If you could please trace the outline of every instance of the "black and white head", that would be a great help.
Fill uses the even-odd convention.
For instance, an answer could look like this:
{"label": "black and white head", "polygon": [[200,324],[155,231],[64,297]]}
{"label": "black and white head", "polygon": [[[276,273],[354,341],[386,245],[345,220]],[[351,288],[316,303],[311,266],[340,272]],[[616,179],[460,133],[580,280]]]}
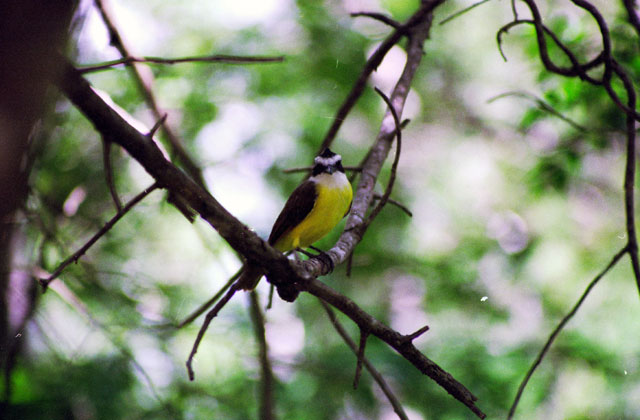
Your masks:
{"label": "black and white head", "polygon": [[315,157],[314,161],[314,165],[312,171],[313,178],[322,174],[327,174],[331,175],[337,172],[344,174],[344,169],[342,165],[342,159],[340,155],[334,153],[327,147],[319,156]]}

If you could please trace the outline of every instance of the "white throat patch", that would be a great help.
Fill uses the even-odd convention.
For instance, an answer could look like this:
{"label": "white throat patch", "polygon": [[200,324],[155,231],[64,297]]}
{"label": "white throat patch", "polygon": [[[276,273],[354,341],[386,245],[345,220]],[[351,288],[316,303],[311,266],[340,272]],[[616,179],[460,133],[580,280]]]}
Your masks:
{"label": "white throat patch", "polygon": [[316,164],[320,164],[325,166],[329,166],[334,165],[340,161],[341,161],[341,156],[337,154],[331,157],[323,157],[319,156],[315,157],[314,162]]}
{"label": "white throat patch", "polygon": [[349,185],[349,180],[343,172],[337,171],[332,174],[324,173],[319,174],[315,176],[310,177],[309,180],[313,182],[317,183],[327,188],[334,189],[342,189]]}

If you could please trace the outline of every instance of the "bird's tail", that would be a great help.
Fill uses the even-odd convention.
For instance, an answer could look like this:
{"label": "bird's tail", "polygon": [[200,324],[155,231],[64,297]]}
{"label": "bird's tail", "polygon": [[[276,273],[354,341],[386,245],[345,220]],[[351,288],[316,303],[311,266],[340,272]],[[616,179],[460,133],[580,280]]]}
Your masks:
{"label": "bird's tail", "polygon": [[253,265],[245,265],[241,274],[236,283],[239,290],[253,290],[257,285],[262,276],[265,274],[263,269],[261,267]]}

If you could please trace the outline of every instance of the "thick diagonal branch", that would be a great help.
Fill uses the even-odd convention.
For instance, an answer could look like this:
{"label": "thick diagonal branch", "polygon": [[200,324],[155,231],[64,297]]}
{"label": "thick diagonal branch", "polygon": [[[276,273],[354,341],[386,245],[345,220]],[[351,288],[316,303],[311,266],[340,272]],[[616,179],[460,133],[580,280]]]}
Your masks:
{"label": "thick diagonal branch", "polygon": [[[376,139],[363,163],[359,183],[356,190],[351,210],[346,225],[346,229],[335,246],[327,252],[333,262],[334,266],[344,262],[361,240],[368,226],[365,222],[366,214],[374,195],[374,187],[379,174],[388,155],[394,137],[396,133],[396,127],[392,113],[387,109]],[[409,42],[407,48],[407,60],[402,74],[391,94],[390,99],[398,116],[401,117],[411,84],[424,55],[423,45],[428,36],[432,20],[432,14],[427,14],[421,22],[410,28],[409,35]],[[305,269],[314,276],[327,274],[329,267],[317,259],[312,259],[305,262]],[[439,0],[430,3],[434,6],[443,2]]]}
{"label": "thick diagonal branch", "polygon": [[[201,170],[185,149],[180,140],[171,127],[166,122],[161,125],[173,151],[176,155],[179,161],[191,177],[200,185],[204,187],[204,181]],[[129,65],[133,77],[138,85],[145,100],[153,113],[156,120],[160,120],[163,116],[164,112],[161,110],[150,86],[152,78],[144,78],[139,63],[132,61]],[[99,11],[108,30],[111,41],[113,45],[125,59],[131,56],[130,52],[116,27],[106,4],[106,0],[96,0],[96,4]]]}

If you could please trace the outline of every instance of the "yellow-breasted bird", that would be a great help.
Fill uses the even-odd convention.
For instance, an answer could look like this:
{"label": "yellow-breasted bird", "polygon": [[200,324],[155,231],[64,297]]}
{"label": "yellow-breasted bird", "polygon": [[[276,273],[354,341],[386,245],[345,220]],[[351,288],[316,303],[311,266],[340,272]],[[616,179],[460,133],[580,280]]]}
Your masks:
{"label": "yellow-breasted bird", "polygon": [[[344,172],[341,156],[326,148],[319,156],[315,157],[311,177],[304,181],[293,191],[280,214],[275,222],[268,240],[269,244],[281,252],[286,252],[300,248],[305,248],[328,234],[349,211],[352,199],[352,188]],[[246,264],[237,283],[239,288],[249,290],[254,289],[264,273],[260,267]]]}

